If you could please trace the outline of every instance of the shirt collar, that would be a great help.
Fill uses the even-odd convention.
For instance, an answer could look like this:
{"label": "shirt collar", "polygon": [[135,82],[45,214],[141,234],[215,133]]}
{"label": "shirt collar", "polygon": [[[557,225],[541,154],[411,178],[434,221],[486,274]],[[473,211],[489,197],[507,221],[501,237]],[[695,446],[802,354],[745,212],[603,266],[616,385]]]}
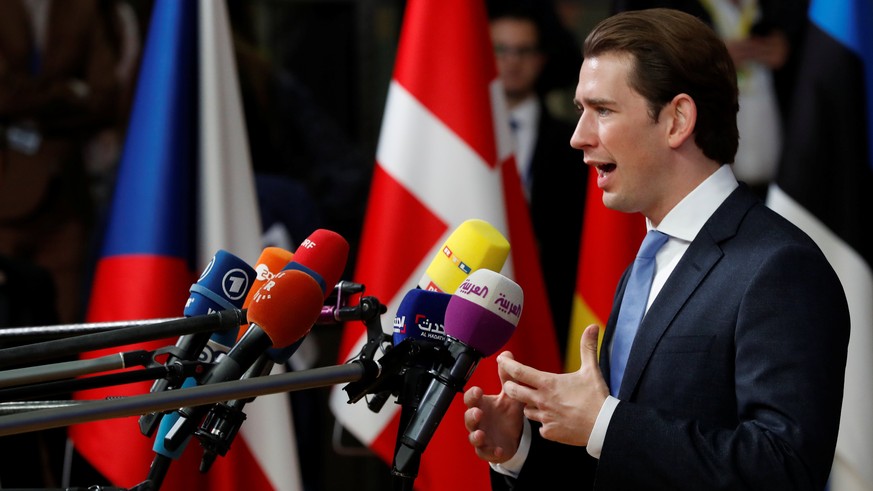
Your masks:
{"label": "shirt collar", "polygon": [[[678,203],[664,218],[661,222],[658,230],[673,237],[690,243],[715,211],[739,184],[729,165],[721,165],[716,171],[701,183]],[[647,217],[646,223],[647,230],[653,229],[652,225]]]}

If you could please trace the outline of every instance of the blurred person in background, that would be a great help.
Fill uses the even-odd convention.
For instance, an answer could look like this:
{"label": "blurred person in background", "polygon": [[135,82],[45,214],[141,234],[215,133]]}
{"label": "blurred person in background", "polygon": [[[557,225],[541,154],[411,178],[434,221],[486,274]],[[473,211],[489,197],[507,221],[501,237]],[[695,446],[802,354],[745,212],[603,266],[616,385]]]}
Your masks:
{"label": "blurred person in background", "polygon": [[83,313],[83,272],[92,221],[92,201],[83,163],[84,146],[97,130],[114,121],[118,98],[118,81],[115,75],[116,61],[95,0],[9,0],[0,3],[0,158],[4,174],[0,186],[0,254],[32,262],[50,272],[57,288],[59,322],[65,323],[79,322]]}
{"label": "blurred person in background", "polygon": [[531,215],[532,223],[539,250],[540,260],[561,354],[565,352],[575,285],[588,170],[582,163],[583,154],[568,145],[575,125],[552,114],[545,100],[548,90],[559,87],[554,78],[546,84],[543,78],[548,64],[554,62],[575,66],[581,63],[581,52],[576,46],[577,59],[571,62],[550,59],[552,53],[558,52],[556,37],[545,34],[558,25],[549,4],[519,0],[489,3],[490,31],[496,57],[499,78],[505,92],[515,144],[516,162]]}
{"label": "blurred person in background", "polygon": [[[0,254],[3,258],[0,302],[7,303],[2,320],[6,326],[24,323],[40,325],[82,322],[85,293],[84,280],[93,217],[92,198],[84,169],[83,151],[91,136],[114,120],[118,99],[118,81],[113,74],[116,61],[96,0],[6,0],[0,3],[0,175]],[[4,449],[0,467],[1,487],[58,487],[61,478],[65,428],[4,437],[0,445]],[[29,296],[29,301],[21,302],[21,295]]]}

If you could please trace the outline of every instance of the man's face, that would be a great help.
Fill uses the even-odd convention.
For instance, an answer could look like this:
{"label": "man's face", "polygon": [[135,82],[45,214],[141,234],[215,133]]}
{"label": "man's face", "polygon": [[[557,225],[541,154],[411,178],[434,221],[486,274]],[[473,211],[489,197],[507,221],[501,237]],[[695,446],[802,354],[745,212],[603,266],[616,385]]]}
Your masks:
{"label": "man's face", "polygon": [[517,19],[502,18],[491,21],[490,30],[495,51],[498,72],[508,97],[512,99],[521,99],[534,92],[537,79],[545,62],[545,58],[539,48],[537,27],[531,22]]}
{"label": "man's face", "polygon": [[669,193],[668,181],[669,167],[667,136],[669,129],[663,117],[656,123],[650,116],[647,101],[629,86],[627,81],[632,62],[630,55],[608,53],[600,56],[586,58],[582,65],[575,94],[575,101],[581,113],[570,143],[572,147],[584,151],[586,164],[597,169],[597,185],[603,192],[603,202],[609,208],[628,213],[652,211],[662,200],[665,192]]}

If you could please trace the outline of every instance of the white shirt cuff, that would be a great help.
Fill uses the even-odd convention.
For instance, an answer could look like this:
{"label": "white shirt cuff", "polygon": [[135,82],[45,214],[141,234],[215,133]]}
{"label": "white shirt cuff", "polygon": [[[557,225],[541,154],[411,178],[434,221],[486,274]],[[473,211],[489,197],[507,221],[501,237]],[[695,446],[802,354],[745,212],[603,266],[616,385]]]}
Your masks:
{"label": "white shirt cuff", "polygon": [[604,402],[595,421],[586,449],[589,454],[598,460],[600,457],[608,426],[615,409],[620,401],[612,396],[608,396]]}

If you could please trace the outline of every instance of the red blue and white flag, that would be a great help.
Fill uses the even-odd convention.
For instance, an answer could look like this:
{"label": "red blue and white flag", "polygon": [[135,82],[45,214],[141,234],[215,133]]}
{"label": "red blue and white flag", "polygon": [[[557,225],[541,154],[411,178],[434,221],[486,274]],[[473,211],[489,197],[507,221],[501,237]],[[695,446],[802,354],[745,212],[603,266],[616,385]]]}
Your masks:
{"label": "red blue and white flag", "polygon": [[[212,256],[221,248],[253,264],[261,250],[261,227],[227,14],[224,2],[159,0],[153,6],[133,108],[101,250],[94,276],[86,320],[93,322],[180,317],[191,285]],[[247,418],[226,456],[220,457],[206,474],[198,471],[202,454],[199,445],[190,444],[179,460],[172,463],[160,489],[170,491],[259,489],[296,491],[302,489],[289,401],[285,393],[259,397],[246,407]],[[146,479],[154,456],[151,439],[141,434],[136,416],[70,426],[69,434],[78,452],[115,486],[132,487]],[[78,399],[98,399],[148,393],[151,381],[76,393]],[[84,354],[93,357],[135,349],[155,349],[176,343],[174,338]]]}

